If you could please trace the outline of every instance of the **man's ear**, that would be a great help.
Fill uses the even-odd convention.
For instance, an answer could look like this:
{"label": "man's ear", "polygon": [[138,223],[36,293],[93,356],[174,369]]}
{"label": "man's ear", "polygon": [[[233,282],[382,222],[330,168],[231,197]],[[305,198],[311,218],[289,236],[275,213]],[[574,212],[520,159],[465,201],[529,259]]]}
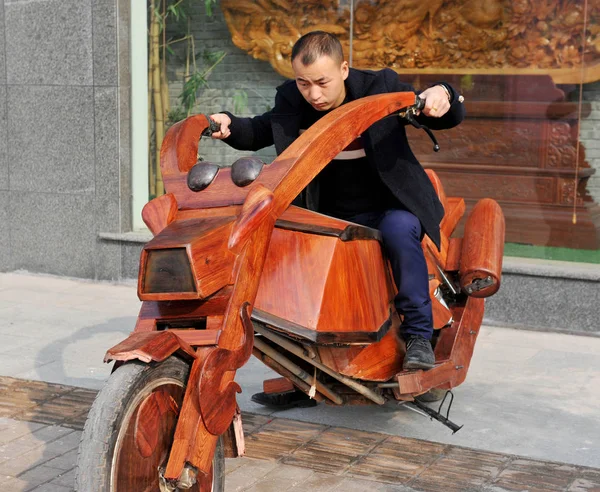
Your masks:
{"label": "man's ear", "polygon": [[343,61],[341,65],[341,69],[343,78],[343,80],[346,80],[349,74],[349,65],[347,61]]}

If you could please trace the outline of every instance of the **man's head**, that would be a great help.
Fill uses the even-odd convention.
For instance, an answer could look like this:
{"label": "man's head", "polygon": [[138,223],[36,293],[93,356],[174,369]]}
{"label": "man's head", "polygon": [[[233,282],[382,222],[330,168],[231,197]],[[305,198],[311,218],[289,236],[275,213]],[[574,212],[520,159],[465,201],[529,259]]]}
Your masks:
{"label": "man's head", "polygon": [[341,105],[346,95],[344,82],[349,72],[348,63],[345,61],[341,44],[337,38],[331,34],[321,31],[316,31],[305,34],[293,46],[291,59],[297,85],[304,98],[317,110],[324,111],[335,108]]}

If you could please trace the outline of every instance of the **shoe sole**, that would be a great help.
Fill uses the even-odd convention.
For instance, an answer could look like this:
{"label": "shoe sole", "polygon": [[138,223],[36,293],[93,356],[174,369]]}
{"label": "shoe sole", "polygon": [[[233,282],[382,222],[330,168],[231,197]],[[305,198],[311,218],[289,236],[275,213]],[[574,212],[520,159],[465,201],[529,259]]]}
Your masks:
{"label": "shoe sole", "polygon": [[435,367],[435,364],[429,364],[421,362],[413,361],[408,361],[403,364],[403,369],[407,370],[412,369],[421,369],[426,370],[431,369]]}

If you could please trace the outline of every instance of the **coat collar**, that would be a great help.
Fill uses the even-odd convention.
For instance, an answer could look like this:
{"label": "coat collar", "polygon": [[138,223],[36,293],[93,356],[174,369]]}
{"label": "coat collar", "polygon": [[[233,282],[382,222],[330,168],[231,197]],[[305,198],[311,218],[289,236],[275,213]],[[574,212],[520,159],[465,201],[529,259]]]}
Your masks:
{"label": "coat collar", "polygon": [[349,93],[349,100],[355,100],[364,97],[367,93],[376,76],[375,72],[366,70],[358,70],[350,67],[349,75],[345,82],[347,92]]}

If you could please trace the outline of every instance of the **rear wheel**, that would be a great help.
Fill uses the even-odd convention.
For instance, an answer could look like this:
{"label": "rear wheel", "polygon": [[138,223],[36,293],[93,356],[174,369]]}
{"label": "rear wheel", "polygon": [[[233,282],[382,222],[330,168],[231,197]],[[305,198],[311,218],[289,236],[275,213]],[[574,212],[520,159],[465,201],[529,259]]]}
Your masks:
{"label": "rear wheel", "polygon": [[[161,491],[159,484],[159,468],[166,465],[183,399],[190,366],[175,356],[159,364],[146,364],[135,361],[124,364],[113,373],[94,401],[85,425],[79,450],[76,490],[82,492],[106,492]],[[213,462],[211,486],[210,476],[202,491],[224,492],[224,458],[222,442],[219,438]],[[195,484],[189,491],[201,492],[200,484]]]}

